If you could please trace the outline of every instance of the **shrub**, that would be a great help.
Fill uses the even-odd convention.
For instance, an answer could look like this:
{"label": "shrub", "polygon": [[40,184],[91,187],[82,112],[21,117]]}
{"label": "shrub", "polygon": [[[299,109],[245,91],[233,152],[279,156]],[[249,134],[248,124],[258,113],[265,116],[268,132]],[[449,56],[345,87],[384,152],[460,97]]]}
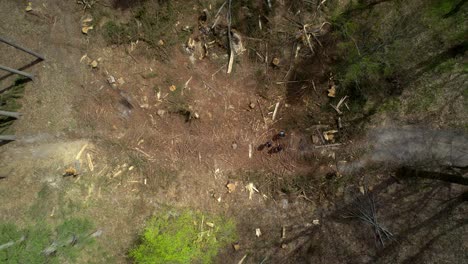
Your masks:
{"label": "shrub", "polygon": [[211,263],[213,259],[217,254],[220,249],[235,240],[235,228],[233,222],[219,217],[206,215],[198,212],[194,212],[186,210],[179,213],[167,211],[152,218],[148,223],[141,237],[141,242],[137,247],[130,251],[130,256],[138,263]]}
{"label": "shrub", "polygon": [[113,21],[108,21],[104,26],[104,28],[103,35],[106,41],[111,44],[123,44],[129,42],[130,38],[127,31],[128,31],[126,27],[118,24]]}

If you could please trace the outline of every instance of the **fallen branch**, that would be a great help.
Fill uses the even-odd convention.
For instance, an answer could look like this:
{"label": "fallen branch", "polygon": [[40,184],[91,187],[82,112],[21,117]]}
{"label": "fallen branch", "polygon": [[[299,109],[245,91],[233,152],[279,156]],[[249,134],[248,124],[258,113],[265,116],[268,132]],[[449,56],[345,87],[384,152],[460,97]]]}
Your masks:
{"label": "fallen branch", "polygon": [[19,240],[15,241],[10,241],[4,244],[0,245],[0,250],[2,250],[12,246],[16,244],[20,243],[25,240],[25,236],[22,236]]}
{"label": "fallen branch", "polygon": [[306,82],[310,82],[313,80],[296,80],[294,81],[279,81],[275,83],[278,84],[284,84],[293,83]]}
{"label": "fallen branch", "polygon": [[277,102],[273,113],[272,120],[273,122],[275,120],[279,106],[280,102]]}
{"label": "fallen branch", "polygon": [[307,28],[308,25],[304,25],[303,27],[304,35],[306,39],[308,45],[312,53],[313,54],[314,54],[314,50],[312,45],[310,41],[310,37],[308,33],[306,28]]}
{"label": "fallen branch", "polygon": [[322,133],[319,129],[318,127],[316,130],[316,132],[317,132],[322,143],[324,146],[326,143]]}
{"label": "fallen branch", "polygon": [[340,115],[343,113],[335,106],[331,104],[329,105]]}
{"label": "fallen branch", "polygon": [[218,21],[220,12],[221,12],[225,5],[226,5],[227,1],[225,1],[221,6],[215,16],[215,20],[211,28],[212,30],[215,27]]}
{"label": "fallen branch", "polygon": [[223,69],[221,68],[223,68],[228,64],[224,64],[224,65],[220,67],[217,71],[212,74],[212,80],[214,80],[214,76],[220,71]]}
{"label": "fallen branch", "polygon": [[337,147],[343,145],[342,143],[338,143],[334,144],[330,144],[317,146],[314,146],[315,149],[322,148],[333,147]]}
{"label": "fallen branch", "polygon": [[234,60],[234,51],[232,43],[231,30],[231,25],[232,19],[231,21],[232,16],[231,11],[231,0],[229,0],[228,15],[228,37],[230,53],[228,66],[227,73],[229,74],[231,73]]}
{"label": "fallen branch", "polygon": [[335,106],[331,104],[330,105],[337,113],[341,115],[342,113],[340,109],[341,106],[345,101],[348,97],[349,96],[346,96],[342,97],[336,106]]}

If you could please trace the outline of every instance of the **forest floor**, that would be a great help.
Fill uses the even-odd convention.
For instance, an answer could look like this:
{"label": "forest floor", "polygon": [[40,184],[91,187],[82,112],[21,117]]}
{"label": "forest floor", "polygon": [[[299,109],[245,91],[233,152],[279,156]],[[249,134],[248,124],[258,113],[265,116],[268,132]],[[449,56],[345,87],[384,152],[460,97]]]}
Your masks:
{"label": "forest floor", "polygon": [[[270,58],[282,58],[279,66],[252,60],[269,52],[248,49],[255,39],[245,38],[246,51],[237,57],[232,74],[226,74],[227,57],[218,50],[217,58],[191,59],[182,46],[188,38],[169,48],[171,60],[162,62],[149,55],[150,46],[143,42],[109,46],[98,32],[102,32],[106,17],[87,34],[82,34],[82,21],[89,13],[73,1],[33,1],[33,11],[26,13],[24,1],[0,1],[0,33],[20,44],[44,55],[46,59],[24,70],[36,75],[35,81],[27,83],[21,109],[22,117],[12,125],[18,141],[1,146],[0,161],[0,193],[4,200],[0,207],[0,220],[24,226],[43,220],[52,226],[72,217],[89,217],[102,235],[98,240],[99,247],[78,259],[80,263],[127,263],[127,251],[132,248],[147,219],[164,207],[188,208],[227,216],[236,220],[240,249],[226,248],[220,255],[220,262],[237,263],[246,255],[245,263],[278,263],[319,261],[323,263],[360,263],[376,261],[388,262],[399,249],[401,262],[422,256],[428,259],[434,254],[440,254],[456,240],[461,248],[467,248],[466,205],[458,207],[457,200],[447,203],[445,209],[458,211],[450,220],[443,218],[437,198],[452,198],[450,191],[457,192],[457,187],[442,185],[436,187],[450,192],[413,192],[418,186],[403,186],[379,167],[366,170],[369,180],[361,175],[340,174],[339,167],[363,155],[367,148],[364,135],[345,125],[335,142],[324,141],[322,132],[337,129],[337,113],[329,105],[330,65],[333,60],[333,49],[322,48],[314,62],[291,69],[288,60],[271,50]],[[427,241],[422,248],[409,243],[403,249],[398,245],[381,252],[364,224],[342,220],[343,210],[368,186],[393,208],[381,211],[386,226],[400,234],[410,233],[419,242],[427,236],[442,237],[438,242]],[[0,45],[0,61],[10,67],[20,68],[32,61],[31,57],[5,45]],[[184,16],[179,25],[197,26],[199,13],[207,6],[195,4],[191,15]],[[131,9],[107,7],[124,20],[132,15]],[[268,141],[283,148],[279,153],[270,153],[260,146]],[[442,224],[435,229],[429,221],[435,210]],[[298,85],[296,79],[305,77],[300,68],[307,68],[310,80]],[[12,84],[16,76],[1,79],[1,89]],[[71,167],[78,171],[76,177],[63,177],[65,170]],[[431,197],[425,205],[417,203],[424,197]],[[287,132],[283,139],[275,136],[281,131]],[[250,193],[247,187],[250,183],[257,189]],[[323,44],[333,46],[324,37]],[[88,65],[95,60],[98,67]],[[396,219],[401,213],[409,216]],[[256,236],[257,227],[263,235]]]}

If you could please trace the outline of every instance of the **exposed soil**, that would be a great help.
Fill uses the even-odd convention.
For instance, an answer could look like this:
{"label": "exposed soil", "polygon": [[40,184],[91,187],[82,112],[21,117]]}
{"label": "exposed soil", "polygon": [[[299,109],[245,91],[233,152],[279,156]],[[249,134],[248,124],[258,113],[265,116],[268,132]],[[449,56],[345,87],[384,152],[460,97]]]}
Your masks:
{"label": "exposed soil", "polygon": [[[90,217],[103,232],[99,244],[105,254],[92,256],[94,262],[128,263],[127,252],[134,244],[147,218],[165,206],[186,207],[229,216],[236,220],[241,250],[223,249],[217,262],[237,263],[246,254],[248,263],[316,263],[396,263],[411,263],[432,263],[432,256],[452,247],[457,253],[467,248],[466,205],[450,196],[464,189],[446,185],[423,192],[412,193],[413,187],[400,184],[388,176],[391,172],[369,168],[365,183],[363,175],[341,175],[337,167],[362,155],[366,138],[347,123],[334,142],[344,145],[323,148],[319,132],[336,128],[337,116],[327,96],[334,53],[332,37],[327,36],[322,39],[324,47],[313,57],[290,68],[285,58],[279,68],[267,64],[266,83],[261,82],[258,73],[266,66],[249,58],[256,56],[251,49],[239,57],[232,74],[226,74],[226,60],[203,59],[192,62],[181,43],[170,49],[170,62],[162,62],[148,55],[149,46],[142,41],[135,44],[108,45],[99,33],[99,25],[87,35],[81,32],[81,21],[86,12],[74,1],[45,0],[33,2],[33,11],[25,12],[25,1],[0,1],[0,34],[44,55],[47,59],[24,69],[36,75],[35,81],[27,84],[21,110],[22,116],[13,127],[18,140],[0,147],[0,177],[0,194],[7,201],[0,205],[0,219],[24,225],[30,221],[30,206],[35,205],[50,216],[47,221],[53,223],[72,215]],[[370,228],[357,221],[342,220],[343,210],[352,206],[353,199],[360,193],[359,186],[370,186],[385,206],[380,212],[387,227],[401,237],[400,244],[393,243],[383,251],[374,243]],[[11,67],[20,68],[34,60],[19,51],[2,44],[0,48],[0,62]],[[121,15],[124,21],[138,1],[98,1],[106,8]],[[181,24],[196,25],[202,5],[196,4],[192,15],[185,17]],[[79,173],[77,177],[62,177],[68,167],[75,167]],[[268,141],[283,148],[277,153],[261,146]],[[0,90],[13,82],[15,77],[1,78]],[[250,198],[245,186],[250,182],[258,189]],[[47,187],[50,197],[42,201],[37,193]],[[420,247],[406,240],[411,235],[417,243],[425,240],[425,234],[430,238]],[[468,258],[466,252],[446,258],[455,261]],[[88,65],[88,58],[99,61],[96,69]],[[230,182],[237,184],[231,194],[225,185]],[[438,218],[444,223],[435,228],[430,228]],[[255,228],[260,228],[263,236],[255,237]],[[91,260],[84,255],[78,262],[87,263]],[[275,136],[282,130],[287,131],[284,138]],[[246,38],[245,46],[257,41]],[[273,121],[273,113],[278,102],[279,108]],[[444,210],[457,212],[445,217]],[[117,81],[113,84],[108,83],[111,75]],[[446,204],[439,199],[453,200]],[[428,205],[417,204],[424,199]],[[283,227],[287,235],[281,238]]]}

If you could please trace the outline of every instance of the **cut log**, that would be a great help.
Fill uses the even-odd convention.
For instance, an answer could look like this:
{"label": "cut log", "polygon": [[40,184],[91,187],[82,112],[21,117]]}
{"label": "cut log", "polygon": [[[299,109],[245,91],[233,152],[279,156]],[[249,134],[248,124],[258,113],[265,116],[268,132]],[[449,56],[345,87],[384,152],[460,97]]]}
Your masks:
{"label": "cut log", "polygon": [[11,117],[18,119],[20,117],[20,113],[16,112],[2,111],[0,109],[0,115]]}

